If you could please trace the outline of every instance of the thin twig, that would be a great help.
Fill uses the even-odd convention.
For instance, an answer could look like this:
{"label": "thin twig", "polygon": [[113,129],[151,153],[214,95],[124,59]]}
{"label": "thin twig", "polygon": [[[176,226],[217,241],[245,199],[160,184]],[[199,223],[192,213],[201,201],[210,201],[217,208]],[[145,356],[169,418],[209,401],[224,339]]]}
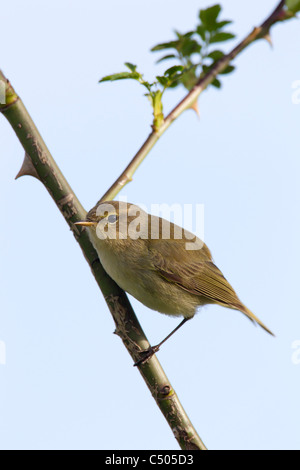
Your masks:
{"label": "thin twig", "polygon": [[263,22],[261,26],[256,28],[250,33],[229,53],[223,56],[205,76],[199,80],[194,87],[166,117],[158,130],[153,130],[139,150],[125,169],[117,179],[102,197],[99,202],[106,200],[113,200],[119,192],[123,189],[125,185],[132,181],[133,175],[158,140],[174,121],[186,110],[192,107],[200,95],[214,80],[235,58],[239,54],[249,45],[258,39],[266,37],[269,33],[270,27],[278,21],[284,19],[285,11],[284,12],[285,1],[281,1],[268,18]]}

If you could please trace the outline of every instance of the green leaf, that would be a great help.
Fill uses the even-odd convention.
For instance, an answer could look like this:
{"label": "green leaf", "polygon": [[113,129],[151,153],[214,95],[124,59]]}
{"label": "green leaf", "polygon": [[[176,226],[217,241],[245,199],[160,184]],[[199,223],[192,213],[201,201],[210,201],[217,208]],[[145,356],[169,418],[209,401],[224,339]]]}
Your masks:
{"label": "green leaf", "polygon": [[223,21],[215,23],[217,24],[217,29],[219,30],[226,26],[233,23],[232,22],[231,20],[225,20]]}
{"label": "green leaf", "polygon": [[172,78],[171,77],[179,72],[183,72],[184,68],[185,67],[178,65],[180,66],[174,66],[170,68],[165,71],[164,76],[168,77]]}
{"label": "green leaf", "polygon": [[151,48],[151,52],[158,51],[166,49],[170,49],[175,48],[176,50],[178,43],[178,41],[172,41],[165,43],[161,43]]}
{"label": "green leaf", "polygon": [[121,72],[123,73],[118,73],[111,75],[106,76],[99,80],[100,84],[102,82],[109,81],[113,81],[125,79],[133,79],[137,80],[141,77],[139,73],[135,72]]}
{"label": "green leaf", "polygon": [[182,35],[182,37],[187,38],[189,38],[193,36],[194,35],[194,31],[189,31],[191,32],[188,32]]}
{"label": "green leaf", "polygon": [[223,42],[235,38],[235,35],[231,33],[221,32],[215,34],[211,37],[210,41],[211,45],[212,43]]}
{"label": "green leaf", "polygon": [[184,34],[182,34],[176,30],[174,30],[174,32],[179,40],[184,39],[188,39],[193,36],[194,32],[195,31],[190,31]]}
{"label": "green leaf", "polygon": [[181,82],[187,90],[191,90],[196,83],[199,77],[196,74],[196,67],[198,66],[194,66],[183,72],[181,78],[180,77],[180,81],[176,82],[178,86]]}
{"label": "green leaf", "polygon": [[128,62],[124,62],[126,63],[124,65],[128,67],[132,72],[135,72],[137,67],[137,66],[132,64]]}
{"label": "green leaf", "polygon": [[211,84],[215,87],[219,89],[220,89],[222,85],[220,81],[220,79],[219,81],[216,77],[213,82]]}
{"label": "green leaf", "polygon": [[217,25],[216,21],[221,11],[221,6],[217,4],[204,10],[200,10],[199,16],[202,23],[208,31],[213,31],[217,29]]}
{"label": "green leaf", "polygon": [[296,12],[300,11],[300,0],[286,0],[286,6],[288,9],[290,11],[294,13],[298,13]]}
{"label": "green leaf", "polygon": [[156,78],[160,84],[164,87],[166,87],[168,85],[169,81],[169,79],[167,77],[163,76],[156,76]]}
{"label": "green leaf", "polygon": [[228,74],[234,71],[235,69],[235,67],[231,65],[228,65],[227,68],[226,68],[221,72],[219,73],[223,75]]}
{"label": "green leaf", "polygon": [[187,39],[185,38],[182,43],[183,44],[179,45],[179,50],[182,54],[184,57],[188,57],[195,53],[200,53],[202,46],[195,40],[188,38],[190,39]]}
{"label": "green leaf", "polygon": [[215,23],[217,18],[219,15],[221,11],[221,6],[218,4],[208,8],[200,10],[199,17],[203,24],[206,24]]}
{"label": "green leaf", "polygon": [[171,82],[170,83],[168,86],[168,88],[175,88],[180,85],[181,85],[181,81],[179,80],[175,80]]}
{"label": "green leaf", "polygon": [[196,33],[200,36],[203,41],[207,40],[206,39],[206,30],[203,25],[199,25],[196,29]]}
{"label": "green leaf", "polygon": [[206,56],[210,58],[215,62],[221,59],[224,55],[224,53],[223,52],[219,50],[214,50],[216,51],[213,51]]}
{"label": "green leaf", "polygon": [[172,59],[172,58],[176,58],[177,57],[173,54],[169,54],[169,55],[164,56],[157,61],[156,63],[159,63],[165,60]]}

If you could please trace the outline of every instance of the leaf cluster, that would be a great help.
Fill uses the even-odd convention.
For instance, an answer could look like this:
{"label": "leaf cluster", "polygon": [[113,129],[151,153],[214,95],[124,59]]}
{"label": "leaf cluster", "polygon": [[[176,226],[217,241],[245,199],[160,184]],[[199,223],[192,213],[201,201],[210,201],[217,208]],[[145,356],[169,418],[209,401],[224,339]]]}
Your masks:
{"label": "leaf cluster", "polygon": [[[221,5],[215,5],[199,11],[199,23],[194,30],[183,34],[175,30],[176,40],[159,44],[153,47],[150,51],[157,52],[169,50],[168,51],[173,53],[168,53],[159,59],[158,62],[173,59],[178,61],[184,67],[181,76],[177,80],[175,76],[171,88],[181,84],[189,90],[196,84],[203,74],[207,73],[216,62],[223,57],[224,53],[220,49],[219,44],[235,38],[235,34],[223,30],[233,22],[229,20],[218,21],[221,11]],[[220,79],[215,79],[211,84],[219,89],[221,85]],[[234,70],[234,66],[229,66],[222,74],[228,74]]]}
{"label": "leaf cluster", "polygon": [[[100,82],[121,80],[126,79],[134,79],[147,89],[146,95],[149,99],[153,109],[154,118],[153,127],[158,128],[163,120],[162,96],[167,89],[177,87],[181,85],[190,91],[199,80],[204,75],[223,57],[224,53],[220,48],[220,44],[225,42],[234,38],[234,34],[226,30],[227,26],[233,22],[229,20],[220,20],[221,6],[217,4],[206,9],[200,10],[198,17],[199,21],[194,30],[183,34],[175,30],[176,38],[168,42],[161,43],[155,46],[150,50],[153,52],[164,52],[164,54],[157,62],[161,62],[173,60],[176,64],[166,69],[162,75],[158,75],[152,82],[146,81],[141,73],[137,71],[137,66],[127,62],[125,64],[129,71],[114,74],[103,77]],[[215,78],[212,85],[218,88],[222,86],[219,78]],[[230,65],[221,74],[227,74],[233,71],[234,67]]]}

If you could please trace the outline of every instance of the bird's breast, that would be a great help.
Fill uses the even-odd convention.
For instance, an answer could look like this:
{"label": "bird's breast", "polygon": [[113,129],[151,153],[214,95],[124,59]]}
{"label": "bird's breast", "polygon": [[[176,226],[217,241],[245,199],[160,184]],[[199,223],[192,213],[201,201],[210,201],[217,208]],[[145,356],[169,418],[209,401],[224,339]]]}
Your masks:
{"label": "bird's breast", "polygon": [[197,305],[197,298],[181,289],[180,287],[163,279],[160,275],[149,263],[148,255],[141,250],[138,250],[138,255],[134,256],[132,249],[128,257],[128,250],[117,250],[105,245],[105,243],[97,243],[97,250],[99,258],[103,267],[110,277],[123,289],[149,308],[165,314],[179,316],[190,317],[194,316]]}

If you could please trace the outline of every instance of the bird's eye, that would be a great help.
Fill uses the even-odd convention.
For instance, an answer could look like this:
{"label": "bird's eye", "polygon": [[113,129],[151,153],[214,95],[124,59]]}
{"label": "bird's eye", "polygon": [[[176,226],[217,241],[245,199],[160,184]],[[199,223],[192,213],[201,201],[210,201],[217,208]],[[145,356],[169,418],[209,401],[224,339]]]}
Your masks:
{"label": "bird's eye", "polygon": [[108,223],[112,224],[116,223],[117,219],[118,221],[118,216],[116,214],[112,214],[110,215],[109,215],[107,219],[108,221]]}

